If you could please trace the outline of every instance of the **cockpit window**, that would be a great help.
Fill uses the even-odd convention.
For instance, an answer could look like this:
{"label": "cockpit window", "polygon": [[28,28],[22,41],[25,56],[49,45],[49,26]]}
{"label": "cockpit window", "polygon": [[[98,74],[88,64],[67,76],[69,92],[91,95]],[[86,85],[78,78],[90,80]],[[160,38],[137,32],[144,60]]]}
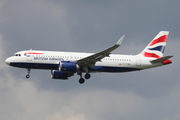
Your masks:
{"label": "cockpit window", "polygon": [[21,54],[15,54],[15,56],[21,56]]}

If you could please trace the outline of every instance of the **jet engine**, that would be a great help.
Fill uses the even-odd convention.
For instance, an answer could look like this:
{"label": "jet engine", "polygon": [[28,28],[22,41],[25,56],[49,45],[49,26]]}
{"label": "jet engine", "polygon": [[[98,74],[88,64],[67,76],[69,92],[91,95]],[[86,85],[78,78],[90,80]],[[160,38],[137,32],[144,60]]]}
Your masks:
{"label": "jet engine", "polygon": [[57,70],[51,70],[51,78],[54,79],[65,79],[63,80],[68,79],[68,77],[74,76],[73,75],[73,73],[67,73],[61,72]]}
{"label": "jet engine", "polygon": [[60,62],[59,63],[59,71],[62,72],[75,72],[79,69],[79,65],[74,62],[66,61],[62,61]]}

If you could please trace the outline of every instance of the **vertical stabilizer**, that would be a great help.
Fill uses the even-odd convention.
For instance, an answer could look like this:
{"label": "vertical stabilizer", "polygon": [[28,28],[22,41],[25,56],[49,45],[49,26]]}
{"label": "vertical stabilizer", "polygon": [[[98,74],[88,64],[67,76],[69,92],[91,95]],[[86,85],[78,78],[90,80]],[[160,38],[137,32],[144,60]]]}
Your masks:
{"label": "vertical stabilizer", "polygon": [[163,57],[164,52],[168,36],[169,32],[170,31],[160,31],[157,35],[148,45],[140,54],[140,55],[144,55],[142,56],[149,58],[154,58],[158,59],[162,57]]}

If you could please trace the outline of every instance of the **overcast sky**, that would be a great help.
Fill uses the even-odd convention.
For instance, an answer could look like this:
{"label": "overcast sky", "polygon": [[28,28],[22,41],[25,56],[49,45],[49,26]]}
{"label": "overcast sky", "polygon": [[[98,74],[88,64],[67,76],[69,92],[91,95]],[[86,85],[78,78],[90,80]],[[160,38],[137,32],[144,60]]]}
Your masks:
{"label": "overcast sky", "polygon": [[[0,92],[0,119],[5,120],[97,120],[180,120],[180,92],[179,67],[180,29],[180,1],[176,0],[122,0],[38,0],[0,0]],[[82,85],[78,84],[79,76],[75,75],[66,81],[56,80],[51,79],[49,70],[31,70],[31,78],[27,80],[25,76],[27,73],[26,69],[22,69],[10,67],[4,63],[6,58],[11,56],[16,52],[29,49],[44,50],[70,51],[81,52],[98,52],[107,48],[115,44],[122,35],[126,35],[121,47],[112,52],[119,54],[139,54],[155,36],[162,30],[170,31],[165,51],[165,55],[175,55],[172,59],[173,64],[169,65],[137,72],[123,73],[93,73],[91,78]]]}

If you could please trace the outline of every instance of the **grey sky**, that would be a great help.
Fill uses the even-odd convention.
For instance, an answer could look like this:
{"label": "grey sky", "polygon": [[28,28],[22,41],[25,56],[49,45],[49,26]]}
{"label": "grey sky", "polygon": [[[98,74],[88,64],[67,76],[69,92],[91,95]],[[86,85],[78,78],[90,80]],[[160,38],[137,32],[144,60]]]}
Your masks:
{"label": "grey sky", "polygon": [[[153,0],[149,1],[139,0],[132,1],[128,0],[115,0],[111,1],[103,0],[96,1],[92,0],[85,1],[81,0],[50,0],[31,0],[0,0],[0,77],[1,75],[0,84],[0,118],[6,120],[12,119],[17,120],[21,119],[32,120],[60,120],[102,120],[117,120],[121,119],[130,120],[139,120],[143,119],[150,120],[180,120],[180,102],[179,59],[180,61],[179,53],[180,41],[179,30],[180,26],[179,22],[180,20],[179,9],[180,1],[172,0]],[[92,78],[81,85],[78,82],[79,76],[73,76],[67,81],[52,80],[50,77],[50,71],[38,70],[31,70],[31,79],[25,80],[26,69],[13,68],[5,65],[4,60],[18,51],[30,49],[67,51],[88,52],[98,52],[116,43],[119,38],[125,34],[125,38],[121,46],[112,53],[125,54],[137,54],[143,50],[146,46],[156,35],[160,30],[166,30],[170,31],[166,48],[165,55],[175,55],[172,59],[173,64],[157,68],[137,72],[112,74],[110,73],[96,73],[92,74]]]}

